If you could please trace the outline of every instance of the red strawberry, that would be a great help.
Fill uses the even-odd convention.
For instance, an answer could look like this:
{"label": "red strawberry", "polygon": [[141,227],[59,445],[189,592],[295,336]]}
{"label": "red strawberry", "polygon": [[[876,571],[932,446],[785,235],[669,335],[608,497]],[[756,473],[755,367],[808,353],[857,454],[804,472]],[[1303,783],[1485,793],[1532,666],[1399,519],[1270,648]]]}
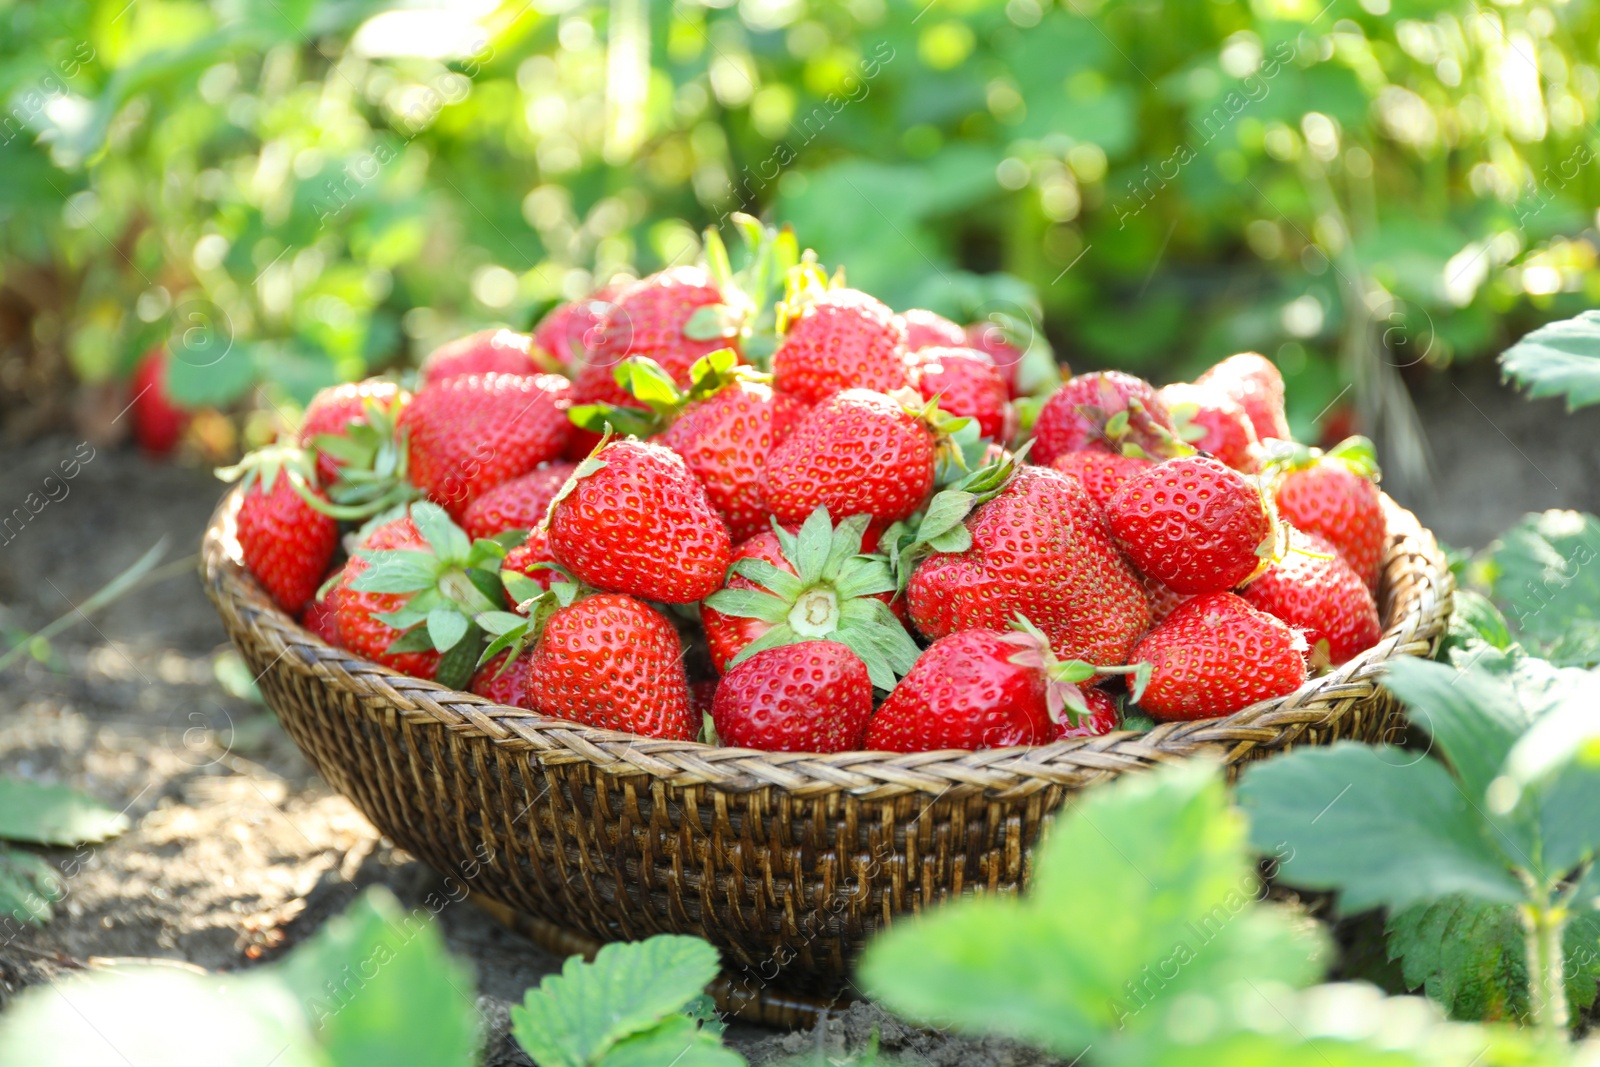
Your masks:
{"label": "red strawberry", "polygon": [[1282,377],[1275,365],[1258,353],[1248,352],[1233,355],[1213,366],[1197,378],[1195,384],[1215,388],[1239,403],[1248,416],[1258,440],[1264,442],[1270,439],[1291,440],[1284,407],[1284,385]]}
{"label": "red strawberry", "polygon": [[1349,567],[1330,543],[1318,536],[1296,530],[1291,533],[1287,553],[1246,586],[1241,595],[1250,604],[1306,632],[1306,640],[1314,645],[1325,639],[1330,663],[1338,665],[1375,644],[1383,634],[1375,603],[1363,580]]}
{"label": "red strawberry", "polygon": [[1019,651],[1010,634],[991,629],[973,628],[943,637],[930,646],[872,716],[864,743],[868,750],[907,752],[1003,747],[1046,743],[1055,737],[1058,725],[1050,719],[1047,703],[1047,677],[1042,671],[1012,662]]}
{"label": "red strawberry", "polygon": [[833,525],[826,508],[818,508],[798,530],[768,530],[742,543],[732,555],[726,587],[706,598],[701,607],[701,618],[713,664],[719,672],[772,645],[824,638],[846,645],[865,663],[873,683],[887,691],[916,659],[918,649],[886,603],[895,591],[895,582],[884,560],[864,556],[863,532],[869,519],[859,514]]}
{"label": "red strawberry", "polygon": [[773,441],[774,394],[766,384],[736,379],[705,398],[690,402],[661,437],[659,442],[677,452],[704,488],[708,500],[726,522],[732,539],[739,542],[766,527],[769,515],[761,497],[760,482]]}
{"label": "red strawberry", "polygon": [[735,346],[736,338],[719,333],[706,337],[689,335],[708,332],[691,328],[690,320],[698,310],[723,305],[724,294],[699,267],[676,267],[645,278],[621,290],[614,303],[606,307],[598,325],[589,333],[590,353],[574,378],[573,397],[575,403],[608,403],[637,408],[643,407],[614,380],[615,365],[629,357],[649,358],[660,366],[681,386],[688,386],[690,371],[696,361],[714,351]]}
{"label": "red strawberry", "polygon": [[1279,515],[1300,530],[1319,535],[1333,545],[1373,592],[1377,590],[1380,566],[1387,539],[1387,526],[1380,493],[1375,481],[1377,468],[1371,442],[1356,436],[1345,441],[1322,457],[1304,459],[1309,465],[1292,468],[1276,485],[1275,498]]}
{"label": "red strawberry", "polygon": [[338,634],[335,602],[333,594],[337,592],[337,585],[320,599],[313,599],[303,611],[300,621],[302,626],[328,644],[336,647],[340,644]]}
{"label": "red strawberry", "polygon": [[476,670],[471,681],[471,692],[489,699],[498,704],[517,707],[528,707],[527,700],[528,675],[531,656],[521,655],[511,659],[510,666],[505,666],[511,651],[503,649]]}
{"label": "red strawberry", "polygon": [[539,565],[557,562],[549,547],[547,531],[541,529],[532,529],[524,543],[508,551],[502,563],[502,571],[513,571],[525,575],[542,588],[548,589],[557,576],[557,572],[548,567]]}
{"label": "red strawberry", "polygon": [[1150,605],[1152,624],[1158,624],[1180,604],[1190,599],[1190,595],[1175,592],[1162,583],[1142,573],[1137,575]]}
{"label": "red strawberry", "polygon": [[1153,464],[1150,460],[1100,451],[1076,451],[1058,456],[1049,466],[1058,471],[1077,477],[1083,484],[1095,502],[1103,508],[1121,485]]}
{"label": "red strawberry", "polygon": [[774,396],[772,422],[773,446],[782,443],[807,415],[814,406],[795,397],[779,393]]}
{"label": "red strawberry", "polygon": [[1076,723],[1064,716],[1057,724],[1056,740],[1100,736],[1115,731],[1122,723],[1115,699],[1104,690],[1094,687],[1083,687],[1081,692],[1088,711],[1088,715],[1080,715]]}
{"label": "red strawberry", "polygon": [[569,383],[559,376],[490,374],[453,378],[424,389],[403,411],[398,426],[408,435],[410,474],[414,484],[458,519],[476,496],[561,455],[573,428],[567,418]]}
{"label": "red strawberry", "polygon": [[[407,594],[364,591],[351,588],[351,584],[370,568],[370,563],[358,555],[352,555],[346,564],[338,584],[330,596],[334,601],[339,643],[342,647],[397,671],[420,678],[433,678],[438,666],[441,654],[434,649],[389,653],[388,649],[401,635],[401,631],[376,617],[403,608],[408,600]],[[367,536],[362,547],[374,551],[401,550],[424,552],[429,548],[410,518],[404,517],[379,525]]]}
{"label": "red strawberry", "polygon": [[934,553],[912,572],[907,592],[911,616],[920,631],[933,640],[973,627],[1005,627],[1020,613],[1033,620],[1049,637],[1056,656],[1106,665],[1122,664],[1149,624],[1149,608],[1137,579],[1109,536],[1102,513],[1078,479],[1044,468],[1025,465],[996,497],[980,505],[964,522],[972,543],[965,551]]}
{"label": "red strawberry", "polygon": [[1052,395],[1041,408],[1033,429],[1034,437],[1033,462],[1047,465],[1066,452],[1097,450],[1160,458],[1187,451],[1176,438],[1166,409],[1152,384],[1116,370],[1074,376]]}
{"label": "red strawberry", "polygon": [[932,311],[918,308],[906,311],[902,315],[906,333],[905,347],[909,353],[932,347],[968,347],[966,334],[962,327]]}
{"label": "red strawberry", "polygon": [[1002,442],[1010,440],[1013,420],[1006,384],[987,356],[972,349],[956,347],[925,347],[907,358],[918,389],[924,400],[936,401],[940,410],[953,417],[971,417],[977,424],[980,436]]}
{"label": "red strawberry", "polygon": [[1133,658],[1151,665],[1150,679],[1139,701],[1141,708],[1163,719],[1190,720],[1230,714],[1258,701],[1289,694],[1307,680],[1303,638],[1283,622],[1255,608],[1237,596],[1226,592],[1199,595],[1179,606],[1138,645]]}
{"label": "red strawberry", "polygon": [[322,501],[327,498],[315,487],[310,453],[292,446],[278,446],[253,453],[237,466],[220,472],[225,478],[243,476],[244,493],[237,519],[237,535],[244,563],[283,610],[297,617],[320,587],[338,543],[337,521],[314,508],[302,493]]}
{"label": "red strawberry", "polygon": [[[1020,379],[1022,366],[1027,353],[1027,347],[1019,344],[1015,331],[996,321],[982,321],[968,324],[964,327],[965,345],[989,355],[996,368],[1006,382],[1012,399],[1026,394]],[[1065,374],[1068,370],[1063,366],[1060,373]]]}
{"label": "red strawberry", "polygon": [[1243,472],[1252,472],[1258,467],[1260,447],[1250,419],[1243,407],[1230,397],[1215,388],[1184,383],[1164,386],[1157,394],[1166,406],[1178,436],[1192,447],[1211,454],[1228,466]]}
{"label": "red strawberry", "polygon": [[833,753],[860,748],[873,710],[872,687],[865,664],[847,647],[831,640],[813,640],[763,650],[729,671],[716,690],[712,713],[717,734],[722,744],[773,751]]}
{"label": "red strawberry", "polygon": [[868,514],[882,525],[907,517],[923,505],[933,487],[936,462],[936,437],[924,421],[889,396],[862,389],[847,389],[820,403],[768,457],[763,482],[763,499],[779,522],[800,522],[821,505],[840,516]]}
{"label": "red strawberry", "polygon": [[783,339],[771,359],[776,391],[816,404],[845,389],[862,389],[886,393],[912,384],[905,362],[906,325],[878,300],[856,289],[830,289],[806,303],[787,326]]}
{"label": "red strawberry", "polygon": [[682,458],[668,448],[629,439],[607,442],[577,469],[550,514],[549,541],[552,554],[579,579],[595,587],[660,602],[687,603],[701,599],[720,587],[732,552],[728,531]]}
{"label": "red strawberry", "polygon": [[530,354],[533,342],[530,336],[503,329],[487,329],[447,343],[434,350],[423,362],[421,369],[421,387],[425,389],[466,375],[503,374],[530,376],[540,373],[540,369]]}
{"label": "red strawberry", "polygon": [[174,450],[191,417],[190,413],[172,401],[167,386],[169,356],[165,348],[156,347],[146,354],[134,370],[128,384],[134,437],[140,448],[151,456],[166,456]]}
{"label": "red strawberry", "polygon": [[[360,382],[346,383],[322,389],[314,396],[304,413],[296,440],[303,446],[312,446],[317,435],[349,436],[352,422],[358,426],[369,426],[369,403],[393,420],[411,399],[411,394],[395,383],[379,378],[371,378]],[[317,467],[321,484],[328,485],[334,481],[343,462],[324,452],[319,452]]]}
{"label": "red strawberry", "polygon": [[577,466],[573,464],[556,461],[496,486],[474,499],[463,512],[461,525],[470,538],[487,538],[511,529],[531,530],[543,524],[550,504]]}
{"label": "red strawberry", "polygon": [[1110,530],[1135,567],[1179,593],[1218,592],[1234,588],[1259,570],[1275,548],[1276,528],[1260,489],[1243,476],[1212,458],[1198,456],[1167,460],[1128,479],[1107,504],[1106,514]]}
{"label": "red strawberry", "polygon": [[556,611],[548,619],[528,661],[526,705],[542,713],[602,728],[673,740],[693,740],[701,727],[693,716],[678,634],[673,625],[656,610],[629,596],[609,593],[586,597]]}
{"label": "red strawberry", "polygon": [[690,683],[691,708],[696,722],[704,722],[706,716],[711,715],[716,692],[719,686],[720,679],[703,679]]}
{"label": "red strawberry", "polygon": [[587,354],[587,337],[601,323],[610,301],[597,294],[591,297],[561,304],[547,312],[534,329],[533,338],[536,345],[565,368],[575,368],[581,365]]}

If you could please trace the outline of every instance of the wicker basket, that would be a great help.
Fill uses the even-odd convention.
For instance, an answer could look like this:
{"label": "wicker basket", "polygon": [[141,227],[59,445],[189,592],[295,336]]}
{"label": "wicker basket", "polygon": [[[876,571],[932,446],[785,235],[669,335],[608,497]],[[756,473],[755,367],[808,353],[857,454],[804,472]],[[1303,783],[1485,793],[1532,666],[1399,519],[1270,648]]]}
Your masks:
{"label": "wicker basket", "polygon": [[600,942],[674,932],[702,935],[721,949],[727,970],[717,991],[725,1009],[766,1023],[802,1023],[844,988],[848,966],[867,938],[894,916],[973,890],[1015,892],[1027,879],[1030,850],[1044,823],[1071,793],[1095,782],[1208,750],[1231,767],[1301,744],[1396,738],[1404,727],[1397,701],[1376,683],[1385,659],[1433,652],[1450,613],[1453,582],[1434,537],[1385,496],[1390,532],[1379,597],[1385,632],[1377,646],[1288,696],[1259,703],[1230,716],[1026,748],[901,754],[854,752],[829,755],[769,753],[645,738],[548,718],[399,674],[324,643],[282,613],[238,560],[236,491],[223,499],[204,538],[201,572],[225,625],[284,727],[329,783],[348,797],[392,840],[469,890],[500,917],[556,951],[591,953]]}

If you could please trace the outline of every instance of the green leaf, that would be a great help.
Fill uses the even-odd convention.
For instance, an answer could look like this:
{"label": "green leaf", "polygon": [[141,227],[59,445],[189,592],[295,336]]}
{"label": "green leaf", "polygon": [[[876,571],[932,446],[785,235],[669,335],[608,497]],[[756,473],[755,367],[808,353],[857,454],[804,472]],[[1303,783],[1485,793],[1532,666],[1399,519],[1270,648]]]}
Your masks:
{"label": "green leaf", "polygon": [[472,543],[465,533],[449,516],[443,509],[429,502],[419,502],[411,508],[411,518],[424,539],[433,549],[439,561],[447,563],[464,563],[471,552]]}
{"label": "green leaf", "polygon": [[782,623],[787,617],[791,606],[772,594],[757,590],[743,589],[722,589],[705,598],[701,604],[725,615],[747,618],[754,618],[772,624]]}
{"label": "green leaf", "polygon": [[434,647],[442,652],[447,651],[455,646],[466,634],[469,624],[469,619],[454,607],[440,607],[430,612],[426,621],[428,635]]}
{"label": "green leaf", "polygon": [[973,493],[952,489],[938,493],[930,502],[916,533],[916,540],[929,542],[961,525],[977,499]]}
{"label": "green leaf", "polygon": [[805,592],[806,586],[797,576],[762,559],[748,557],[735,561],[731,571],[770,591],[785,602],[791,604]]}
{"label": "green leaf", "polygon": [[959,524],[931,539],[927,543],[930,548],[937,552],[957,553],[967,551],[972,545],[972,539],[970,531],[963,525]]}
{"label": "green leaf", "polygon": [[1524,518],[1487,549],[1480,563],[1489,579],[1491,596],[1503,606],[1515,630],[1538,646],[1551,661],[1573,666],[1590,666],[1600,663],[1600,567],[1593,566],[1600,557],[1600,518],[1572,511],[1553,510]]}
{"label": "green leaf", "polygon": [[485,644],[483,633],[476,625],[469,625],[463,637],[443,652],[435,672],[435,680],[441,684],[457,690],[467,690]]}
{"label": "green leaf", "polygon": [[1509,874],[1509,861],[1490,840],[1485,818],[1440,762],[1390,747],[1342,742],[1326,749],[1302,749],[1247,767],[1238,788],[1239,802],[1251,819],[1251,838],[1262,851],[1283,855],[1281,879],[1291,885],[1339,891],[1341,909],[1348,914],[1381,904],[1396,909],[1458,893],[1489,902],[1517,903],[1524,897],[1521,885]]}
{"label": "green leaf", "polygon": [[[1070,1058],[1114,1028],[1132,1031],[1152,1026],[1187,993],[1212,992],[1238,981],[1303,985],[1318,975],[1319,938],[1275,908],[1257,904],[1261,890],[1246,848],[1243,822],[1229,807],[1217,767],[1199,759],[1095,788],[1062,813],[1035,855],[1034,880],[1027,898],[982,896],[947,905],[895,926],[868,946],[858,971],[865,990],[899,1015],[972,1033],[1004,1034]],[[1085,907],[1084,901],[1115,902],[1115,907]]]}
{"label": "green leaf", "polygon": [[527,623],[527,618],[516,613],[500,611],[491,611],[478,614],[474,618],[480,627],[490,634],[498,636]]}
{"label": "green leaf", "polygon": [[280,962],[261,969],[300,1000],[319,1043],[337,1067],[388,1067],[409,1063],[462,1067],[477,1063],[478,1040],[474,982],[469,969],[447,952],[439,923],[425,907],[405,911],[388,890],[378,888],[365,891],[346,912],[332,920]]}
{"label": "green leaf", "polygon": [[568,411],[568,418],[574,425],[594,433],[603,433],[608,427],[618,434],[647,438],[659,432],[663,421],[652,412],[609,404],[573,405]]}
{"label": "green leaf", "polygon": [[659,414],[671,414],[681,406],[683,398],[672,376],[655,361],[644,357],[631,357],[622,361],[614,368],[613,375],[618,385],[640,402]]}
{"label": "green leaf", "polygon": [[830,556],[830,551],[834,538],[834,528],[827,509],[824,505],[812,511],[800,528],[797,535],[797,550],[790,562],[794,567],[801,587],[811,587],[822,577]]}
{"label": "green leaf", "polygon": [[1457,589],[1454,595],[1452,616],[1450,622],[1451,635],[1457,646],[1464,646],[1466,639],[1481,641],[1498,650],[1505,651],[1513,642],[1507,620],[1488,598],[1470,589]]}
{"label": "green leaf", "polygon": [[597,1061],[600,1067],[744,1067],[746,1060],[736,1052],[723,1046],[719,1037],[703,1028],[694,1020],[682,1015],[676,1015],[668,1018],[655,1027],[627,1038],[614,1045]]}
{"label": "green leaf", "polygon": [[46,845],[65,846],[102,841],[125,831],[130,823],[126,816],[90,797],[64,786],[42,784],[14,777],[0,776],[0,839]]}
{"label": "green leaf", "polygon": [[369,562],[369,566],[350,583],[354,590],[366,592],[395,593],[414,592],[431,587],[438,580],[440,565],[438,558],[431,553],[417,550],[392,549],[388,550],[361,550],[356,554]]}
{"label": "green leaf", "polygon": [[737,332],[737,323],[732,309],[725,305],[704,305],[696,309],[685,322],[682,333],[685,337],[697,341],[708,341],[733,337]]}
{"label": "green leaf", "polygon": [[660,934],[641,942],[607,944],[590,964],[575,956],[568,959],[559,975],[547,975],[536,989],[529,990],[523,1004],[511,1008],[512,1032],[519,1044],[540,1067],[583,1067],[596,1062],[622,1040],[653,1029],[699,996],[721,967],[716,950],[699,938]]}
{"label": "green leaf", "polygon": [[7,916],[35,925],[41,925],[52,919],[54,903],[64,894],[64,884],[56,868],[41,857],[23,850],[0,847],[0,927]]}
{"label": "green leaf", "polygon": [[1499,357],[1505,375],[1527,388],[1532,398],[1566,395],[1569,412],[1600,402],[1600,311],[1590,310],[1570,319],[1548,324],[1526,335]]}
{"label": "green leaf", "polygon": [[419,620],[417,624],[412,625],[393,640],[385,649],[385,653],[390,655],[412,652],[419,652],[433,650],[435,646],[424,620]]}

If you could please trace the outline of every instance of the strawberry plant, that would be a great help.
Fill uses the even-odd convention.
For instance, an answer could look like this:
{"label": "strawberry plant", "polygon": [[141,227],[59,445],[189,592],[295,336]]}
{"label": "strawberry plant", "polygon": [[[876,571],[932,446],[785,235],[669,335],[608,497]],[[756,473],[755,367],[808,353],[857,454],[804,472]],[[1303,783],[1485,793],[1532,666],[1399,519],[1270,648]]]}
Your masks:
{"label": "strawberry plant", "polygon": [[[0,777],[0,929],[9,929],[13,920],[41,925],[52,917],[54,904],[65,894],[64,869],[32,852],[7,846],[6,842],[46,846],[75,846],[99,843],[124,831],[129,824],[126,816],[81,793],[62,786],[43,784],[13,777]],[[81,858],[69,862],[81,863]]]}

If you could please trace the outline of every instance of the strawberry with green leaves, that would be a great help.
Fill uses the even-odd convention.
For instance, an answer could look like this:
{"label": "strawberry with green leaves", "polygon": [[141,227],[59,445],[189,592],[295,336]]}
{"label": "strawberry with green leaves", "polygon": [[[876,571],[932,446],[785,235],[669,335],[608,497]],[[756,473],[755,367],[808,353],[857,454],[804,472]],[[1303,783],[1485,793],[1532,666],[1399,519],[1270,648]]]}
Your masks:
{"label": "strawberry with green leaves", "polygon": [[396,512],[423,494],[411,481],[406,434],[399,427],[399,418],[413,395],[380,378],[323,389],[308,406],[299,431],[299,442],[317,452],[318,471],[328,499],[317,506],[325,513],[342,520],[362,520],[387,512]]}
{"label": "strawberry with green leaves", "polygon": [[779,523],[801,522],[819,506],[839,515],[867,514],[883,525],[908,517],[925,503],[934,486],[940,432],[949,432],[955,424],[943,423],[937,432],[932,424],[941,416],[930,404],[919,411],[908,410],[898,398],[863,389],[847,389],[820,402],[768,457],[762,483],[763,500]]}
{"label": "strawberry with green leaves", "polygon": [[1350,437],[1326,453],[1299,447],[1277,457],[1269,468],[1277,477],[1274,494],[1279,515],[1298,529],[1321,536],[1333,545],[1374,594],[1377,590],[1380,566],[1387,541],[1387,523],[1377,482],[1379,473],[1373,443],[1364,437]]}
{"label": "strawberry with green leaves", "polygon": [[773,443],[774,395],[762,375],[738,364],[738,355],[730,349],[722,349],[698,360],[690,372],[690,387],[681,390],[663,368],[649,360],[631,358],[616,366],[617,380],[646,410],[599,404],[576,406],[569,415],[578,426],[598,433],[608,426],[627,434],[653,438],[679,454],[706,491],[707,497],[729,527],[731,539],[738,542],[767,527],[768,514],[760,495],[760,479]]}
{"label": "strawberry with green leaves", "polygon": [[[911,618],[922,633],[933,641],[968,628],[1004,628],[1018,613],[1030,618],[1050,639],[1053,650],[1062,659],[1121,665],[1149,624],[1149,607],[1137,578],[1111,538],[1102,513],[1079,479],[1037,466],[1021,466],[992,498],[977,505],[962,523],[960,506],[950,508],[957,521],[933,537],[934,553],[914,566],[906,589]],[[927,523],[935,516],[930,504]]]}
{"label": "strawberry with green leaves", "polygon": [[1256,483],[1211,457],[1195,456],[1169,460],[1152,466],[1128,479],[1111,498],[1105,509],[1108,525],[1119,546],[1140,571],[1178,593],[1191,594],[1225,591],[1237,587],[1264,568],[1277,552],[1279,531],[1270,504]]}
{"label": "strawberry with green leaves", "polygon": [[887,691],[917,658],[917,647],[885,601],[895,591],[895,579],[883,559],[862,554],[862,538],[869,522],[866,515],[851,516],[834,525],[826,508],[817,508],[794,534],[780,527],[772,531],[776,552],[765,539],[746,542],[732,566],[727,586],[705,598],[700,614],[715,666],[726,672],[766,649],[823,638],[846,646],[863,662],[874,685]]}
{"label": "strawberry with green leaves", "polygon": [[1227,715],[1257,702],[1291,693],[1307,680],[1305,639],[1298,631],[1229,592],[1198,595],[1178,606],[1142,640],[1133,655],[1135,660],[1150,667],[1150,679],[1137,703],[1155,717],[1172,720],[1191,720]]}
{"label": "strawberry with green leaves", "polygon": [[533,356],[533,340],[530,336],[505,329],[487,329],[447,343],[436,349],[423,361],[420,372],[421,387],[425,389],[456,378],[477,374],[508,374],[530,376],[540,373],[542,369]]}
{"label": "strawberry with green leaves", "polygon": [[813,262],[807,262],[792,274],[782,339],[771,360],[776,391],[815,405],[846,389],[861,389],[884,393],[913,385],[906,362],[906,325],[888,307],[863,291],[832,287]]}
{"label": "strawberry with green leaves", "polygon": [[[412,398],[411,393],[393,382],[380,378],[370,378],[359,382],[346,383],[321,389],[307,406],[298,429],[298,442],[304,446],[314,446],[318,438],[325,435],[346,440],[361,439],[361,448],[354,457],[357,462],[365,461],[366,470],[373,468],[373,459],[368,457],[367,430],[374,427],[387,432],[384,443],[392,442],[394,423],[400,411]],[[338,478],[340,468],[349,460],[319,448],[317,465],[320,481],[325,486],[332,485]]]}
{"label": "strawberry with green leaves", "polygon": [[1287,551],[1240,593],[1248,603],[1303,631],[1312,647],[1323,645],[1327,663],[1339,665],[1373,645],[1381,638],[1382,629],[1375,603],[1363,580],[1350,568],[1331,543],[1313,534],[1291,529]]}
{"label": "strawberry with green leaves", "polygon": [[667,447],[631,439],[603,440],[593,453],[581,463],[551,505],[548,521],[549,550],[575,578],[597,588],[664,603],[690,603],[701,599],[720,587],[732,553],[728,530],[682,457]]}
{"label": "strawberry with green leaves", "polygon": [[851,649],[833,640],[812,640],[765,649],[731,669],[716,688],[711,714],[720,744],[771,751],[832,753],[861,748],[873,709],[873,686],[865,664]]}
{"label": "strawberry with green leaves", "polygon": [[[1080,661],[1060,661],[1051,650],[1049,639],[1026,619],[1019,616],[1008,631],[979,627],[944,636],[927,649],[873,716],[865,742],[867,749],[904,752],[986,748],[1047,743],[1063,735],[1063,731],[1088,726],[1089,716],[1103,712],[1103,694],[1093,697],[1094,710],[1081,685],[1106,670]],[[1114,672],[1132,675],[1134,691],[1141,691],[1147,672],[1141,668],[1116,668]]]}
{"label": "strawberry with green leaves", "polygon": [[1115,493],[1125,482],[1153,464],[1149,459],[1095,450],[1067,452],[1057,457],[1048,465],[1058,471],[1078,478],[1098,505],[1104,508]]}
{"label": "strawberry with green leaves", "polygon": [[1240,405],[1247,415],[1258,440],[1264,442],[1273,439],[1288,441],[1291,436],[1285,412],[1285,389],[1281,374],[1275,365],[1258,353],[1248,352],[1231,356],[1210,368],[1197,378],[1195,384],[1222,392]]}
{"label": "strawberry with green leaves", "polygon": [[574,429],[567,417],[569,382],[559,376],[491,374],[456,377],[422,389],[401,414],[397,428],[406,435],[411,480],[432,500],[445,508],[453,518],[459,518],[474,499],[498,485],[561,456]]}
{"label": "strawberry with green leaves", "polygon": [[1065,363],[1059,363],[1046,339],[1035,325],[1040,316],[1040,308],[1014,306],[1009,310],[994,310],[982,321],[967,324],[963,329],[965,336],[964,345],[987,354],[1005,381],[1013,399],[1040,395],[1054,388],[1070,370]]}
{"label": "strawberry with green leaves", "polygon": [[986,354],[964,347],[925,347],[906,357],[915,383],[924,400],[937,403],[940,410],[953,417],[966,417],[974,420],[982,437],[1004,444],[1010,440],[1015,420],[1005,382]]}
{"label": "strawberry with green leaves", "polygon": [[237,536],[245,564],[281,608],[297,617],[313,597],[322,582],[338,543],[337,523],[318,508],[326,505],[326,496],[316,487],[312,454],[296,446],[273,446],[253,452],[236,465],[216,472],[226,481],[240,480],[243,496],[237,516]]}
{"label": "strawberry with green leaves", "polygon": [[581,366],[587,357],[589,338],[600,323],[616,292],[607,287],[585,298],[557,305],[543,316],[533,331],[533,339],[537,348],[550,357],[562,368],[569,371]]}
{"label": "strawberry with green leaves", "polygon": [[1195,449],[1210,454],[1231,468],[1247,473],[1255,471],[1260,461],[1260,446],[1249,416],[1239,403],[1226,394],[1212,387],[1186,383],[1177,383],[1160,388],[1157,395],[1166,406],[1177,436]]}
{"label": "strawberry with green leaves", "polygon": [[411,507],[409,516],[377,527],[353,555],[340,580],[335,606],[343,646],[406,673],[433,668],[430,676],[456,689],[468,685],[485,638],[474,616],[504,608],[500,569],[507,552],[506,540],[471,539],[436,505],[422,501]]}
{"label": "strawberry with green leaves", "polygon": [[1193,452],[1176,435],[1167,409],[1150,383],[1120,371],[1104,371],[1074,376],[1047,399],[1033,425],[1034,462],[1047,465],[1068,452],[1094,450],[1157,459]]}

